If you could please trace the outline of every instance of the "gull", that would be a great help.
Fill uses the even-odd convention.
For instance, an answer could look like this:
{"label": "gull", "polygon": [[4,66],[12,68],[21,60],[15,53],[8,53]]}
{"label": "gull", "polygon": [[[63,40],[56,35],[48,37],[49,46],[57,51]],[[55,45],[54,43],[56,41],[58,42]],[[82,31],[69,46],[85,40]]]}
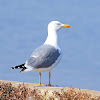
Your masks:
{"label": "gull", "polygon": [[[39,72],[39,84],[37,85],[42,86],[52,86],[50,82],[51,74],[51,70],[58,64],[61,59],[62,55],[62,53],[61,49],[58,44],[58,38],[57,33],[60,29],[64,27],[66,28],[70,28],[70,25],[66,24],[62,24],[61,22],[57,21],[51,21],[48,25],[48,35],[46,40],[43,45],[42,45],[35,49],[28,60],[23,64],[13,67],[10,68],[13,69],[17,69],[21,68],[22,70],[21,69],[20,73],[29,72],[27,71],[32,71]],[[41,72],[44,72],[47,71],[49,72],[49,83],[48,85],[42,84],[41,83]]]}

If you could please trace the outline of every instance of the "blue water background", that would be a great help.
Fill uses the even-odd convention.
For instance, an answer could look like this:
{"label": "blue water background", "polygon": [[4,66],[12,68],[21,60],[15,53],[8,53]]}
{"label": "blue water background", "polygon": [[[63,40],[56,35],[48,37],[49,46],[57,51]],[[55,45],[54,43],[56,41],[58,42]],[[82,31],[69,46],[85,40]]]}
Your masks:
{"label": "blue water background", "polygon": [[[63,52],[63,56],[61,61],[58,66],[51,71],[52,74],[51,79],[51,83],[56,86],[65,86],[70,87],[70,85],[74,86],[76,88],[89,89],[96,90],[100,90],[100,0],[0,0],[0,80],[4,80],[17,81],[25,82],[38,83],[38,73],[33,71],[25,73],[19,73],[20,70],[11,70],[10,67],[24,63],[30,56],[33,50],[37,47],[44,43],[45,40],[47,36],[47,26],[50,21],[57,20],[63,23],[71,25],[71,29],[65,29],[67,28],[62,29],[58,32],[60,43]],[[42,75],[42,83],[48,83],[48,72],[43,72]]]}

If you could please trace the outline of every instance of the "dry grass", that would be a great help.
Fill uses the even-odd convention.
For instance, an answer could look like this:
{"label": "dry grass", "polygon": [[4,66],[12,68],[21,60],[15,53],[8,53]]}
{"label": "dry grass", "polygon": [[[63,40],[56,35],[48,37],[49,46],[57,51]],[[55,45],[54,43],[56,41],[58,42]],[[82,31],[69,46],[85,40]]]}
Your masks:
{"label": "dry grass", "polygon": [[94,96],[88,93],[84,92],[83,93],[80,89],[76,92],[74,88],[71,88],[65,91],[63,89],[59,92],[53,91],[52,94],[54,95],[50,96],[49,97],[49,93],[48,91],[44,91],[44,93],[43,93],[39,90],[34,88],[33,90],[29,88],[28,88],[23,84],[25,83],[21,84],[20,84],[16,87],[15,87],[11,85],[13,84],[9,83],[0,82],[0,100],[26,100],[30,97],[34,98],[32,99],[35,100],[100,100],[100,96]]}
{"label": "dry grass", "polygon": [[20,85],[20,83],[17,87],[13,87],[11,83],[0,83],[0,100],[11,100],[9,99],[14,100],[24,100],[33,94],[33,91],[30,89],[25,87],[24,84]]}

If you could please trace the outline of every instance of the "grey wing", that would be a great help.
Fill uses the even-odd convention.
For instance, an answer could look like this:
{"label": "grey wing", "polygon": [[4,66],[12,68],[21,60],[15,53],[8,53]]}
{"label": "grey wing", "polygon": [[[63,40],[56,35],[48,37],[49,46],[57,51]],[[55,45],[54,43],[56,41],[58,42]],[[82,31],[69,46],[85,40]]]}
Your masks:
{"label": "grey wing", "polygon": [[30,65],[34,63],[36,59],[34,57],[30,57],[26,62],[27,65]]}
{"label": "grey wing", "polygon": [[36,49],[32,54],[30,58],[26,61],[28,67],[29,66],[33,67],[33,69],[36,68],[34,69],[43,68],[47,68],[53,64],[54,62],[55,64],[55,62],[58,58],[60,54],[58,50],[59,49],[54,48],[53,46],[47,45],[42,45],[42,46]]}

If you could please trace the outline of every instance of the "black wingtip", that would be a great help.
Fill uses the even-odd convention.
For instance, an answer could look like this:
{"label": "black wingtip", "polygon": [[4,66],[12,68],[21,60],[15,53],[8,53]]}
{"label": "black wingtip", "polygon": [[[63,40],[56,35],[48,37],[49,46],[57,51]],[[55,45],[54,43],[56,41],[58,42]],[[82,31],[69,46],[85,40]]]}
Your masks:
{"label": "black wingtip", "polygon": [[14,67],[11,67],[11,69],[18,69],[26,67],[24,66],[25,62],[24,64],[18,65]]}
{"label": "black wingtip", "polygon": [[11,69],[16,69],[13,67],[11,67]]}

